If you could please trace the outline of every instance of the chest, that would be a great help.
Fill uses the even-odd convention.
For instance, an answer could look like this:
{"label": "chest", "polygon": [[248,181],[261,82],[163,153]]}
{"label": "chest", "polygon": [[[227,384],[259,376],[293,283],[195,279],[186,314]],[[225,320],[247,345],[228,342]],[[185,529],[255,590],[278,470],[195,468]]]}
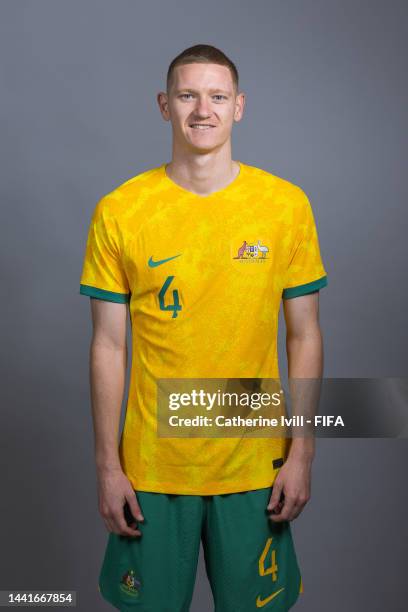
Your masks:
{"label": "chest", "polygon": [[270,208],[255,205],[243,207],[237,202],[225,207],[214,207],[204,210],[198,207],[182,211],[169,206],[157,211],[142,225],[129,226],[123,240],[125,269],[133,296],[142,300],[154,300],[162,311],[167,304],[173,304],[174,312],[177,317],[177,303],[186,308],[199,303],[210,308],[215,302],[218,306],[224,302],[248,304],[278,295],[283,285],[283,276],[287,263],[291,238],[279,209]]}

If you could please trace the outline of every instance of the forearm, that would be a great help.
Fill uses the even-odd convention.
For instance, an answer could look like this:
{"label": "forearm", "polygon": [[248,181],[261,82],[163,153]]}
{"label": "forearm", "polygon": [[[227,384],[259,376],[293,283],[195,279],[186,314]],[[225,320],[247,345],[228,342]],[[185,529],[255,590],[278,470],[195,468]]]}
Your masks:
{"label": "forearm", "polygon": [[286,342],[288,365],[288,372],[289,378],[321,378],[323,370],[323,347],[322,338],[319,326],[317,324],[314,329],[302,335],[287,335]]}
{"label": "forearm", "polygon": [[116,348],[99,342],[93,338],[90,350],[90,374],[91,398],[95,448],[95,458],[97,471],[121,469],[118,448],[118,437],[122,402],[125,387],[127,358],[127,347]]}
{"label": "forearm", "polygon": [[[318,392],[320,388],[320,381],[323,370],[323,345],[319,325],[313,329],[309,329],[307,334],[296,336],[288,336],[286,341],[288,364],[288,373],[291,384],[292,406],[292,415],[305,414],[312,417],[315,409],[314,402],[318,402]],[[315,449],[314,435],[293,436],[289,456],[305,460],[313,461]],[[311,379],[308,381],[297,381],[297,379]]]}

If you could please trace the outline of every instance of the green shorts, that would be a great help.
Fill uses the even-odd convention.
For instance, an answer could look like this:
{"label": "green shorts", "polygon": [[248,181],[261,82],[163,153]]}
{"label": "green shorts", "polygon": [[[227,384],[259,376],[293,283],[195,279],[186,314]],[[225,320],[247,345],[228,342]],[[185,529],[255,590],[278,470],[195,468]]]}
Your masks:
{"label": "green shorts", "polygon": [[202,540],[206,569],[215,603],[215,612],[248,612],[263,609],[276,612],[286,612],[295,603],[302,588],[301,577],[293,544],[289,522],[275,523],[269,519],[266,508],[271,494],[271,487],[246,492],[204,496],[168,494],[138,491],[137,497],[145,520],[138,525],[143,535],[135,538],[110,533],[99,579],[100,592],[107,601],[123,612],[189,612],[193,594],[200,544]]}

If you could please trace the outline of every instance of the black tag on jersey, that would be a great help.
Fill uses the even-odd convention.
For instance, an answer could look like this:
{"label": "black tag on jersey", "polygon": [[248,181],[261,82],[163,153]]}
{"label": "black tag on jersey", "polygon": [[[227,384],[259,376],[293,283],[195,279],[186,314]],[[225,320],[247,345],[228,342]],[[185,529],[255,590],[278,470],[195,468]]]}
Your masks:
{"label": "black tag on jersey", "polygon": [[277,458],[279,459],[274,459],[272,463],[273,465],[273,469],[277,469],[281,467],[283,467],[282,466],[284,462],[283,458]]}

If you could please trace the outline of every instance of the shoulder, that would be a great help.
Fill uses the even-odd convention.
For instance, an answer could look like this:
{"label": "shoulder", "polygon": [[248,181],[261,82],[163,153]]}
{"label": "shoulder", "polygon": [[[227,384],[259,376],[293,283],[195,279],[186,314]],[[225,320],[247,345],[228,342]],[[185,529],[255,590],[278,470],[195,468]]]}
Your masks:
{"label": "shoulder", "polygon": [[274,197],[283,199],[289,204],[298,205],[307,205],[308,201],[306,194],[300,186],[290,180],[261,168],[246,164],[243,164],[247,182],[255,188],[263,191],[266,195],[273,194]]}
{"label": "shoulder", "polygon": [[163,166],[158,166],[138,174],[126,180],[115,187],[109,192],[102,196],[97,203],[95,210],[99,213],[106,215],[119,216],[129,211],[130,207],[134,207],[141,200],[143,195],[153,190],[160,180]]}

